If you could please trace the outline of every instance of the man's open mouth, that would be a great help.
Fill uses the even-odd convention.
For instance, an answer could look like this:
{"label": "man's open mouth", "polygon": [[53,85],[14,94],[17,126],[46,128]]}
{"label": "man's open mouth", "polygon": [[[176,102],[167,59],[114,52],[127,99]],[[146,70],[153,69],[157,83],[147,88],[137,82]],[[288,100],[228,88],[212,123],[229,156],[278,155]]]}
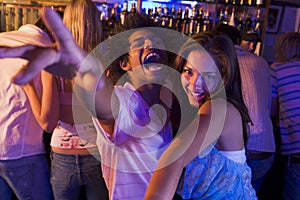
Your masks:
{"label": "man's open mouth", "polygon": [[154,52],[152,52],[148,54],[144,59],[143,65],[150,71],[157,71],[161,69],[162,69],[162,64],[161,57],[158,53]]}

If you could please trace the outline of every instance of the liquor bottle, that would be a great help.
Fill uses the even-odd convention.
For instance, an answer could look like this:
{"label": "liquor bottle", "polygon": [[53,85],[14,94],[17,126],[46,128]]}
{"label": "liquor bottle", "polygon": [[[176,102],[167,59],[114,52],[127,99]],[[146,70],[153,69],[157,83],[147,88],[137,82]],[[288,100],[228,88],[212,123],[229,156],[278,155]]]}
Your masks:
{"label": "liquor bottle", "polygon": [[233,6],[232,10],[229,22],[228,24],[232,26],[236,27],[235,20],[235,10]]}
{"label": "liquor bottle", "polygon": [[226,4],[230,4],[230,5],[234,2],[231,0],[225,0],[224,3]]}
{"label": "liquor bottle", "polygon": [[238,30],[243,31],[245,28],[245,11],[242,12],[244,13],[240,13],[239,18],[237,24],[237,26],[236,26]]}
{"label": "liquor bottle", "polygon": [[219,23],[228,24],[227,13],[227,6],[223,12],[223,9],[220,10],[219,19],[218,17],[217,23]]}
{"label": "liquor bottle", "polygon": [[175,27],[174,27],[176,31],[181,32],[182,17],[182,8],[179,8],[177,11],[176,16]]}
{"label": "liquor bottle", "polygon": [[117,20],[115,14],[115,8],[112,8],[111,10],[111,14],[107,21],[107,25],[109,29],[113,29]]}
{"label": "liquor bottle", "polygon": [[153,21],[154,19],[153,9],[152,8],[148,8],[148,14]]}
{"label": "liquor bottle", "polygon": [[256,6],[264,6],[264,0],[256,0]]}
{"label": "liquor bottle", "polygon": [[169,25],[170,16],[169,18],[168,9],[169,8],[165,7],[163,9],[163,13],[161,17],[161,24],[164,28],[165,27]]}
{"label": "liquor bottle", "polygon": [[256,3],[252,0],[245,0],[245,5],[248,6],[254,6],[255,4]]}
{"label": "liquor bottle", "polygon": [[202,29],[203,21],[203,12],[202,8],[198,8],[197,10],[196,8],[196,15],[195,19],[196,17],[196,22],[195,33],[200,33]]}
{"label": "liquor bottle", "polygon": [[192,9],[191,17],[190,15],[189,30],[188,35],[190,36],[194,34],[195,33],[195,29],[197,24],[196,19],[196,9],[194,6]]}
{"label": "liquor bottle", "polygon": [[153,16],[154,22],[158,23],[160,21],[160,17],[158,11],[158,7],[155,7],[154,10]]}
{"label": "liquor bottle", "polygon": [[102,22],[103,23],[105,23],[108,19],[108,7],[106,3],[103,3],[102,6],[101,10],[100,19]]}
{"label": "liquor bottle", "polygon": [[245,27],[244,27],[246,31],[248,31],[252,32],[254,28],[252,17],[250,13],[247,13],[247,15],[245,23]]}
{"label": "liquor bottle", "polygon": [[201,26],[201,31],[204,31],[211,30],[211,22],[209,18],[209,10],[206,10],[204,13],[202,27]]}
{"label": "liquor bottle", "polygon": [[130,13],[136,13],[137,12],[136,7],[136,3],[132,3],[131,6]]}
{"label": "liquor bottle", "polygon": [[174,28],[175,26],[176,16],[176,12],[175,7],[176,6],[172,5],[171,12],[169,19],[169,26],[170,28]]}
{"label": "liquor bottle", "polygon": [[158,23],[161,23],[162,13],[162,9],[161,5],[158,5],[156,8],[155,12],[155,16],[154,21]]}
{"label": "liquor bottle", "polygon": [[181,33],[186,34],[188,35],[189,33],[189,9],[190,8],[186,7],[184,12],[184,16],[183,21],[181,25]]}
{"label": "liquor bottle", "polygon": [[256,32],[259,38],[260,36],[261,38],[261,34],[263,26],[263,22],[261,18],[261,12],[260,8],[257,8],[257,11],[256,16],[254,20],[254,32]]}
{"label": "liquor bottle", "polygon": [[124,1],[123,5],[123,9],[121,13],[120,14],[120,22],[123,26],[124,24],[125,17],[128,13],[128,2],[126,1]]}

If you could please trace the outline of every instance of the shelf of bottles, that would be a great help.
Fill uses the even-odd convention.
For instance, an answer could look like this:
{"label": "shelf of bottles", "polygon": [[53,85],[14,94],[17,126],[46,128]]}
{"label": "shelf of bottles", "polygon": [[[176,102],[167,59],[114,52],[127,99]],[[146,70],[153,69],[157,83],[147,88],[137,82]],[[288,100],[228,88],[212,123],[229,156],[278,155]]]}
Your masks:
{"label": "shelf of bottles", "polygon": [[[175,2],[147,1],[143,1],[141,11],[151,16],[153,20],[163,26],[171,28],[187,35],[192,35],[202,31],[211,30],[217,23],[225,23],[237,27],[241,32],[254,33],[261,37],[264,30],[264,19],[266,18],[267,10],[266,3],[262,0],[207,0],[205,1],[181,1]],[[104,26],[108,31],[113,28],[115,23],[119,20],[122,24],[125,15],[130,12],[137,12],[137,1],[124,1],[124,5],[115,5],[99,4],[98,7],[102,14],[101,20],[104,22]]]}
{"label": "shelf of bottles", "polygon": [[[24,24],[34,24],[40,16],[41,14],[41,8],[46,5],[40,4],[12,4],[0,3],[0,32],[17,30],[18,28]],[[64,7],[63,5],[64,4],[56,6],[52,6],[53,9],[57,10],[62,11]]]}
{"label": "shelf of bottles", "polygon": [[[269,0],[206,0],[190,1],[154,0],[140,0],[141,3],[139,8],[137,8],[138,3],[137,0],[125,0],[121,5],[117,1],[110,3],[104,2],[100,3],[95,1],[98,8],[101,13],[101,19],[103,23],[104,31],[104,38],[109,37],[110,32],[113,28],[115,23],[119,21],[123,24],[124,16],[130,12],[142,12],[151,16],[152,19],[163,26],[171,28],[187,35],[192,35],[199,32],[210,30],[219,23],[225,23],[236,27],[240,30],[246,32],[255,32],[259,37],[263,38],[265,31],[267,11]],[[0,24],[0,31],[9,31],[18,29],[23,24],[30,23],[34,23],[40,15],[40,9],[42,5],[31,5],[9,4],[0,3],[0,13],[1,17]],[[62,9],[62,6],[58,6],[53,9]]]}
{"label": "shelf of bottles", "polygon": [[262,0],[219,0],[219,2],[217,5],[217,11],[216,9],[217,14],[216,23],[223,23],[228,24],[234,26],[244,33],[256,34],[258,37],[262,38],[265,31],[265,20],[267,16],[267,8],[266,3]]}

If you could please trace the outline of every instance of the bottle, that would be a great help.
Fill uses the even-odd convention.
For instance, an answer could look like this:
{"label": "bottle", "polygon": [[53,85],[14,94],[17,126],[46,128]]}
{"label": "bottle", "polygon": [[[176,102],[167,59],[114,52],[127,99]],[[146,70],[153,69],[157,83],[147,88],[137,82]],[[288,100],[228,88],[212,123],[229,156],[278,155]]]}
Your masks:
{"label": "bottle", "polygon": [[247,15],[245,23],[245,27],[244,27],[246,31],[254,32],[253,31],[254,27],[252,17],[250,13],[247,13]]}
{"label": "bottle", "polygon": [[245,0],[246,7],[247,6],[254,6],[255,5],[255,1],[253,0]]}
{"label": "bottle", "polygon": [[223,12],[223,9],[221,9],[218,21],[217,23],[229,24],[228,23],[227,15],[228,13],[228,9],[227,6]]}
{"label": "bottle", "polygon": [[256,0],[256,6],[264,6],[264,0]]}
{"label": "bottle", "polygon": [[193,6],[192,11],[189,24],[189,28],[188,35],[190,36],[194,34],[195,32],[196,24],[197,26],[196,19],[196,8],[194,7]]}
{"label": "bottle", "polygon": [[182,8],[179,8],[177,11],[176,15],[175,28],[176,31],[181,32],[182,17]]}
{"label": "bottle", "polygon": [[130,13],[136,13],[137,12],[136,7],[136,3],[132,3],[131,6]]}
{"label": "bottle", "polygon": [[261,38],[261,34],[263,26],[263,21],[261,19],[261,12],[260,8],[257,8],[257,11],[256,16],[254,20],[254,32],[256,32],[259,38],[260,36]]}
{"label": "bottle", "polygon": [[108,8],[108,7],[106,3],[103,3],[101,10],[100,19],[102,22],[103,23],[105,23],[108,19],[108,10],[107,12]]}
{"label": "bottle", "polygon": [[120,14],[120,22],[123,26],[124,24],[125,17],[128,13],[128,2],[126,1],[124,1],[123,5],[123,9],[121,13]]}
{"label": "bottle", "polygon": [[175,26],[176,16],[176,12],[175,7],[176,6],[172,5],[171,13],[169,19],[169,26],[170,28],[174,28]]}
{"label": "bottle", "polygon": [[117,23],[118,20],[117,19],[115,11],[115,8],[112,8],[111,11],[109,18],[107,19],[103,25],[104,34],[107,33],[107,34],[108,35],[104,36],[108,38],[115,34],[113,32],[116,22]]}
{"label": "bottle", "polygon": [[228,25],[229,24],[231,26],[236,27],[235,22],[235,10],[233,6],[232,11]]}
{"label": "bottle", "polygon": [[189,9],[190,8],[186,7],[184,12],[184,16],[183,21],[181,25],[181,33],[186,34],[188,35],[189,33]]}
{"label": "bottle", "polygon": [[113,29],[117,20],[116,19],[115,12],[115,8],[112,8],[111,10],[111,14],[107,21],[107,25],[109,29]]}
{"label": "bottle", "polygon": [[163,8],[163,13],[161,17],[161,25],[164,27],[168,26],[169,24],[170,17],[168,13],[168,8],[166,7]]}
{"label": "bottle", "polygon": [[204,31],[211,30],[211,21],[209,19],[209,12],[208,10],[204,12],[203,21],[202,28],[201,26],[201,31]]}
{"label": "bottle", "polygon": [[227,4],[232,4],[233,3],[232,0],[225,0],[224,3]]}
{"label": "bottle", "polygon": [[153,9],[152,8],[148,8],[148,14],[153,21],[154,19]]}
{"label": "bottle", "polygon": [[161,23],[162,13],[162,9],[161,5],[158,5],[156,8],[154,21],[158,23]]}
{"label": "bottle", "polygon": [[236,26],[238,30],[243,31],[244,31],[245,27],[245,11],[242,12],[244,13],[240,13],[239,18],[237,24],[237,26]]}
{"label": "bottle", "polygon": [[154,8],[154,12],[153,16],[154,22],[158,23],[160,19],[160,17],[158,11],[158,7],[156,7]]}
{"label": "bottle", "polygon": [[196,22],[195,33],[200,33],[202,29],[203,21],[203,12],[202,8],[198,8],[196,11]]}

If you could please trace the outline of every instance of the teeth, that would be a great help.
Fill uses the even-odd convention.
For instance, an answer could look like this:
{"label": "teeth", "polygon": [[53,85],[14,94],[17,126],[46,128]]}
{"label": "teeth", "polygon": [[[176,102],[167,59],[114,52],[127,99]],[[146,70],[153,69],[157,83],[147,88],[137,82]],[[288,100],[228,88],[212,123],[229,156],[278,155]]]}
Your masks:
{"label": "teeth", "polygon": [[157,66],[150,66],[146,67],[150,70],[148,71],[157,71],[161,69],[162,67],[159,65],[155,65]]}
{"label": "teeth", "polygon": [[202,93],[195,92],[191,92],[192,95],[198,97],[199,95],[200,97]]}
{"label": "teeth", "polygon": [[195,91],[196,90],[190,90],[190,92],[192,95],[193,96],[198,97],[202,95],[203,95],[204,91],[203,93],[203,90],[199,90]]}
{"label": "teeth", "polygon": [[145,59],[148,59],[153,56],[157,57],[159,60],[160,56],[156,53],[154,52],[149,54],[148,54]]}

